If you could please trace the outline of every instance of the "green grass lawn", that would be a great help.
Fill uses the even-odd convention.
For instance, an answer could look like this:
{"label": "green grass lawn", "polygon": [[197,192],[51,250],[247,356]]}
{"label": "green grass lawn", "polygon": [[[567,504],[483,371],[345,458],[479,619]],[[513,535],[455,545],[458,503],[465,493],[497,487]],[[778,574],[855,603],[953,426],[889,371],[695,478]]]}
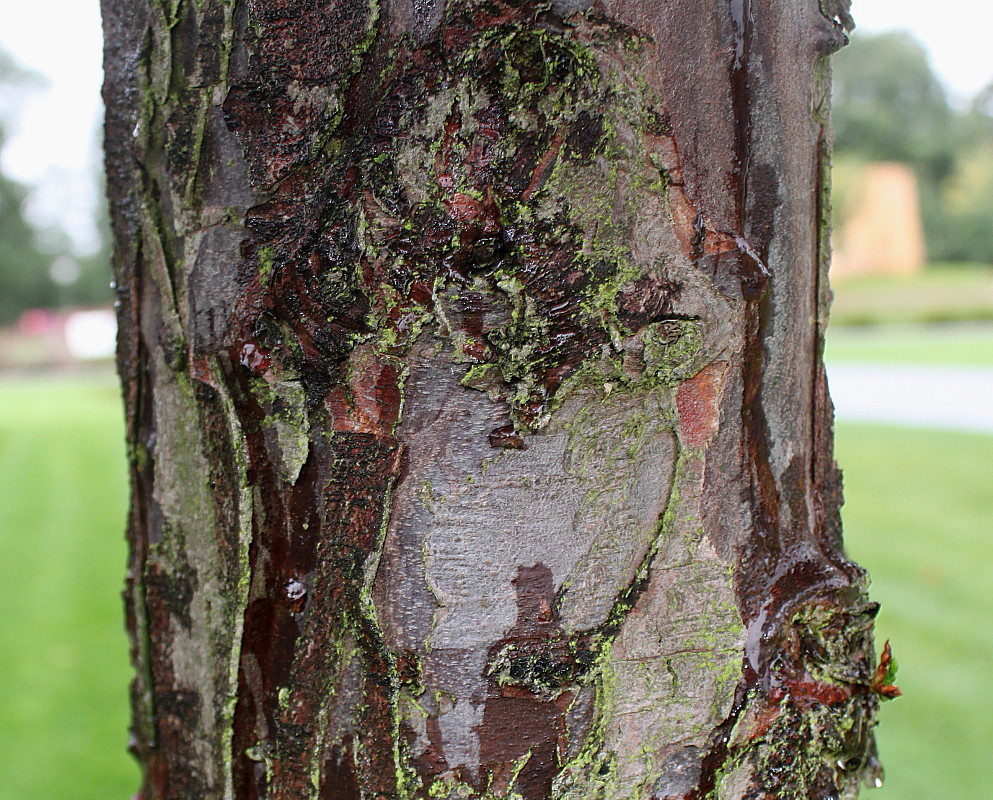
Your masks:
{"label": "green grass lawn", "polygon": [[993,324],[947,324],[943,325],[889,325],[858,327],[830,327],[827,334],[825,356],[830,361],[883,362],[913,364],[938,364],[993,367]]}
{"label": "green grass lawn", "polygon": [[879,738],[881,754],[888,776],[885,788],[867,796],[887,800],[961,800],[988,796],[993,780],[993,762],[988,755],[993,738],[993,701],[989,686],[993,670],[993,589],[990,578],[993,561],[993,436],[845,424],[838,426],[837,457],[845,472],[846,494],[844,517],[849,555],[867,567],[873,578],[873,598],[882,603],[877,629],[878,645],[890,638],[901,667],[898,681],[906,696],[883,705]]}
{"label": "green grass lawn", "polygon": [[124,518],[126,498],[122,416],[116,382],[110,375],[96,379],[0,379],[0,610],[4,624],[0,660],[0,797],[4,800],[104,800],[130,797],[137,788],[137,769],[126,750],[128,664],[120,596],[125,566]]}
{"label": "green grass lawn", "polygon": [[[128,670],[119,596],[125,561],[123,535],[125,500],[122,428],[116,384],[111,378],[3,381],[0,388],[0,608],[6,624],[0,658],[0,800],[102,800],[129,797],[137,786],[137,770],[126,752]],[[844,512],[850,553],[874,574],[873,596],[884,605],[878,622],[879,642],[890,637],[902,668],[898,681],[906,696],[884,705],[879,737],[888,777],[886,788],[866,796],[889,800],[961,800],[986,796],[993,781],[993,761],[987,755],[993,736],[993,703],[988,685],[993,669],[993,593],[989,578],[993,549],[993,437],[844,424],[838,428],[838,458],[846,472],[847,502]]]}

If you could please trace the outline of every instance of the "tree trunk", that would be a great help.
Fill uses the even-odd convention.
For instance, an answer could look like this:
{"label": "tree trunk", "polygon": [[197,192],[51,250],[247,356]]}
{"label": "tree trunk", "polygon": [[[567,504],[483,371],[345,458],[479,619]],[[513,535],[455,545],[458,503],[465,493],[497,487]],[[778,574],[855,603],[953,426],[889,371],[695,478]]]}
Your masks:
{"label": "tree trunk", "polygon": [[879,780],[871,741],[878,701],[865,575],[841,551],[839,475],[832,458],[832,414],[820,355],[826,309],[829,54],[843,43],[847,3],[810,0],[459,0],[122,0],[103,0],[107,39],[107,150],[132,488],[127,612],[134,665],[134,749],[145,770],[141,799],[169,798],[603,798],[854,798],[863,779]]}

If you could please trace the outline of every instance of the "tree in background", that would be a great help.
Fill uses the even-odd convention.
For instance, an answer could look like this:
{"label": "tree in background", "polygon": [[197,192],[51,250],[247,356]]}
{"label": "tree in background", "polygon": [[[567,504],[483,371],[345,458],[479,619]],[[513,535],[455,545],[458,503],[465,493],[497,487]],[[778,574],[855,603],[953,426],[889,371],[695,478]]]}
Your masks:
{"label": "tree in background", "polygon": [[134,666],[134,749],[145,771],[141,800],[205,798],[518,798],[522,800],[849,798],[879,776],[872,738],[880,694],[892,691],[875,668],[865,574],[842,552],[839,474],[832,457],[832,414],[821,357],[826,316],[829,55],[846,41],[844,1],[559,0],[547,1],[204,0],[196,3],[104,0],[108,163],[132,495],[127,605]]}
{"label": "tree in background", "polygon": [[924,178],[937,183],[949,175],[954,161],[953,116],[944,88],[931,68],[924,48],[907,32],[894,32],[868,36],[854,36],[850,47],[838,55],[834,63],[833,118],[836,152],[840,155],[853,153],[866,160],[903,162],[913,164]]}
{"label": "tree in background", "polygon": [[[110,242],[106,203],[98,203],[98,246],[93,252],[76,253],[66,232],[54,225],[38,229],[26,214],[30,189],[0,172],[0,325],[6,325],[16,321],[22,312],[31,308],[102,304],[110,301]],[[18,104],[32,93],[43,89],[43,81],[15,64],[8,54],[0,51],[0,85],[6,98],[13,101],[0,110],[0,152],[2,152],[8,135],[7,129],[16,114]],[[94,181],[102,184],[98,164],[93,164]]]}
{"label": "tree in background", "polygon": [[[108,206],[106,200],[105,179],[102,160],[98,156],[93,165],[94,182],[98,199],[94,223],[97,235],[97,247],[86,253],[72,255],[79,266],[79,276],[72,286],[68,296],[71,303],[83,306],[91,306],[111,303],[113,296],[111,285],[111,238]],[[96,145],[94,152],[99,155],[102,148]]]}
{"label": "tree in background", "polygon": [[850,173],[853,164],[871,161],[896,161],[910,164],[918,175],[928,256],[933,261],[973,261],[993,264],[993,172],[993,133],[989,102],[981,94],[965,112],[953,110],[942,84],[931,68],[924,47],[906,32],[893,32],[853,37],[852,45],[837,56],[834,73],[833,112],[836,155],[840,177]]}
{"label": "tree in background", "polygon": [[[48,270],[50,258],[42,251],[37,232],[25,217],[26,188],[0,172],[0,326],[15,321],[22,311],[32,307],[46,305],[53,297],[53,286]],[[6,53],[0,51],[0,85],[9,94],[21,94],[38,84],[38,79],[17,67]],[[0,152],[2,152],[7,135],[5,121],[0,118]]]}
{"label": "tree in background", "polygon": [[993,83],[977,95],[963,114],[957,115],[953,140],[955,147],[954,162],[951,172],[940,185],[937,220],[928,227],[935,258],[951,261],[972,261],[993,264]]}

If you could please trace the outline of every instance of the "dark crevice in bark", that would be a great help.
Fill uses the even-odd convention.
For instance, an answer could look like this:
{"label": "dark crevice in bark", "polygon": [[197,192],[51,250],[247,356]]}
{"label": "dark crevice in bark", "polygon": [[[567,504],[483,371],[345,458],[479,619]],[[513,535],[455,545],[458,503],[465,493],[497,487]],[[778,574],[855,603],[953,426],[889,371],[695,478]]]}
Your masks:
{"label": "dark crevice in bark", "polygon": [[707,800],[715,796],[720,775],[725,769],[730,758],[732,749],[730,745],[732,732],[739,721],[747,703],[749,690],[745,684],[739,684],[736,690],[733,706],[727,718],[717,726],[711,735],[707,750],[700,764],[700,775],[696,784],[687,795],[687,800]]}
{"label": "dark crevice in bark", "polygon": [[734,60],[730,73],[731,93],[734,122],[736,162],[733,170],[736,180],[735,198],[740,234],[745,237],[745,219],[748,213],[748,190],[751,157],[751,105],[748,85],[753,26],[751,0],[728,0],[735,31]]}
{"label": "dark crevice in bark", "polygon": [[[781,729],[802,750],[803,722],[796,709],[813,697],[828,705],[868,695],[868,701],[856,700],[847,713],[859,716],[859,733],[851,751],[865,753],[868,730],[863,730],[864,715],[871,717],[874,700],[869,694],[865,666],[872,654],[863,651],[857,631],[860,619],[871,619],[876,608],[865,603],[860,570],[848,562],[826,535],[826,514],[837,514],[841,492],[832,490],[838,479],[819,466],[818,459],[830,451],[830,409],[825,416],[818,404],[827,402],[820,352],[811,352],[811,406],[814,447],[811,463],[801,471],[791,468],[776,477],[770,445],[774,440],[763,407],[768,390],[763,383],[775,313],[775,278],[744,286],[748,325],[744,348],[742,421],[745,437],[743,474],[748,475],[753,530],[740,556],[736,577],[742,612],[749,629],[743,678],[731,716],[714,732],[699,784],[691,795],[696,800],[713,796],[719,781],[747,752],[740,743],[731,743],[731,736],[747,704],[757,702],[795,720]],[[737,38],[731,80],[736,120],[739,211],[743,236],[751,232],[762,262],[767,260],[773,232],[770,202],[776,193],[763,174],[764,166],[752,163],[750,114],[753,104],[748,86],[759,78],[750,71],[748,58],[754,46],[749,0],[730,0]],[[795,649],[798,620],[804,609],[832,606],[840,627],[834,633],[840,641],[848,641],[857,666],[841,689],[809,677],[816,663],[826,663],[826,654]],[[837,796],[841,781],[833,765],[821,769],[803,796],[825,798]],[[754,791],[781,795],[774,760],[755,767]],[[812,260],[815,309],[820,297],[820,226]],[[817,185],[815,214],[822,227],[822,187]],[[824,155],[823,137],[817,143],[818,181],[824,176],[819,164]],[[865,766],[864,759],[850,771],[857,776]],[[819,328],[812,337],[817,348],[822,340]],[[750,202],[750,184],[754,182],[756,203]],[[792,505],[785,516],[779,505],[784,501]],[[774,710],[786,698],[783,712]],[[807,502],[812,503],[812,518],[807,511]]]}

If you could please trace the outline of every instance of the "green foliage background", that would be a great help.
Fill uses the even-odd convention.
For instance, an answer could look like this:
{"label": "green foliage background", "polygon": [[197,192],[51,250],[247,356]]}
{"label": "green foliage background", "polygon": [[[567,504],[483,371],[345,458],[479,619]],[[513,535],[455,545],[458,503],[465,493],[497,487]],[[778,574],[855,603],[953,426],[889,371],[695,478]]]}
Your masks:
{"label": "green foliage background", "polygon": [[[98,222],[101,244],[94,253],[74,253],[66,234],[57,227],[39,230],[28,220],[27,209],[31,188],[18,183],[0,170],[0,326],[14,323],[23,311],[31,308],[100,304],[110,301],[109,234],[106,211],[102,203]],[[44,90],[44,81],[17,66],[6,53],[0,50],[0,99],[5,100],[0,105],[0,154],[8,138],[8,130],[20,102],[31,93]],[[71,257],[79,266],[79,277],[67,287],[57,284],[50,275],[50,265],[58,256]]]}
{"label": "green foliage background", "polygon": [[869,36],[857,35],[834,59],[833,121],[835,132],[835,206],[843,213],[860,165],[872,161],[896,161],[912,165],[920,182],[922,212],[929,260],[933,262],[979,262],[993,265],[993,83],[962,109],[954,109],[945,90],[929,64],[924,48],[906,32],[891,32]]}

